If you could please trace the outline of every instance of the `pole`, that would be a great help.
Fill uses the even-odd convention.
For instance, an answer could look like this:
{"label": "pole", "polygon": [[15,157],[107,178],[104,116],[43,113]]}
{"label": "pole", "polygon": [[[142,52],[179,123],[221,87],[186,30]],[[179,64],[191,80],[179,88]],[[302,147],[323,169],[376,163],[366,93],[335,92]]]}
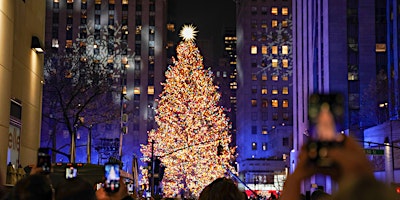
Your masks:
{"label": "pole", "polygon": [[92,130],[92,125],[90,125],[88,129],[89,130],[88,132],[87,151],[87,163],[91,163],[91,146]]}
{"label": "pole", "polygon": [[123,82],[121,79],[121,85],[120,102],[120,128],[119,145],[119,160],[122,161],[122,153],[123,137],[123,112],[124,114],[123,105],[123,97],[124,99],[123,95],[122,86]]}
{"label": "pole", "polygon": [[151,169],[151,190],[150,188],[151,192],[151,195],[154,196],[154,174],[155,170],[154,172],[155,166],[154,151],[154,140],[152,140],[151,151],[152,156],[151,157],[151,166],[152,164]]}
{"label": "pole", "polygon": [[72,131],[71,138],[70,155],[70,161],[71,163],[75,163],[76,153],[76,139],[77,125],[74,125],[74,130]]}

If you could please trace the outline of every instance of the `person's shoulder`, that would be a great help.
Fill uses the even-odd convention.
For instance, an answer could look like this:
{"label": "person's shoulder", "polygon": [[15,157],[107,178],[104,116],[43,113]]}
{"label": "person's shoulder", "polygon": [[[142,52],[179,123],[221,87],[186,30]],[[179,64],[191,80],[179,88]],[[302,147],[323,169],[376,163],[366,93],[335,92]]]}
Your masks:
{"label": "person's shoulder", "polygon": [[375,200],[376,199],[395,199],[399,198],[395,191],[391,187],[384,183],[378,180],[373,177],[364,177],[354,181],[352,184],[346,185],[346,187],[341,187],[339,191],[334,194],[334,199],[346,200],[355,199]]}

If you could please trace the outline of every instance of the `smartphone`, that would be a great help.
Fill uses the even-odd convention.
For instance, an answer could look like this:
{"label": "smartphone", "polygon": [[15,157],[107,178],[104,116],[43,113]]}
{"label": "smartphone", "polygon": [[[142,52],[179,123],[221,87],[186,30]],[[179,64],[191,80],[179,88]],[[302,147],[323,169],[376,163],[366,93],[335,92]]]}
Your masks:
{"label": "smartphone", "polygon": [[127,188],[128,194],[134,194],[134,184],[132,183],[127,183]]}
{"label": "smartphone", "polygon": [[38,152],[37,161],[37,165],[35,165],[39,168],[42,168],[42,173],[45,174],[49,174],[51,170],[51,158],[47,148],[39,148]]}
{"label": "smartphone", "polygon": [[72,166],[67,166],[65,169],[65,178],[68,179],[69,179],[77,177],[78,171],[76,167]]}
{"label": "smartphone", "polygon": [[104,172],[105,180],[104,187],[107,192],[113,193],[118,191],[120,186],[120,181],[119,183],[120,177],[120,165],[117,163],[106,163],[104,167]]}
{"label": "smartphone", "polygon": [[332,94],[312,94],[309,98],[308,116],[309,124],[309,131],[308,152],[309,159],[313,162],[319,167],[331,167],[335,164],[327,157],[327,153],[330,148],[334,148],[342,146],[342,142],[337,142],[337,136],[339,132],[344,130],[344,96],[338,93]]}

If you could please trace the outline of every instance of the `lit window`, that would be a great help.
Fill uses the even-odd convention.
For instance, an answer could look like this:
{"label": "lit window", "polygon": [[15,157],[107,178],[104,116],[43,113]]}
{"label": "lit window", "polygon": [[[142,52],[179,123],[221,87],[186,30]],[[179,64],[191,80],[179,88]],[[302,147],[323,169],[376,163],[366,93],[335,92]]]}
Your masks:
{"label": "lit window", "polygon": [[95,4],[101,4],[101,0],[95,0]]}
{"label": "lit window", "polygon": [[384,43],[377,43],[376,46],[376,52],[386,52],[386,44]]}
{"label": "lit window", "polygon": [[72,40],[66,40],[66,48],[72,48],[73,44],[72,45]]}
{"label": "lit window", "polygon": [[352,81],[357,80],[358,80],[358,73],[356,72],[348,72],[348,80],[354,80]]}
{"label": "lit window", "polygon": [[278,94],[278,90],[276,86],[273,86],[272,90],[272,94]]}
{"label": "lit window", "polygon": [[282,105],[283,108],[287,108],[289,105],[288,106],[289,102],[288,100],[283,100]]}
{"label": "lit window", "polygon": [[283,20],[282,23],[282,27],[285,27],[283,28],[288,27],[288,21],[287,20]]}
{"label": "lit window", "polygon": [[269,26],[267,26],[267,21],[266,20],[262,20],[261,23],[261,28],[265,29]]}
{"label": "lit window", "polygon": [[122,0],[122,4],[128,4],[128,1],[130,0]]}
{"label": "lit window", "polygon": [[264,151],[268,150],[268,147],[266,142],[263,142],[262,145],[262,150]]}
{"label": "lit window", "polygon": [[278,54],[278,46],[272,46],[272,54]]}
{"label": "lit window", "polygon": [[272,59],[272,67],[278,67],[278,59]]}
{"label": "lit window", "polygon": [[252,142],[252,150],[257,150],[257,143],[256,142]]}
{"label": "lit window", "polygon": [[283,75],[282,78],[283,81],[288,81],[288,76],[287,75]]}
{"label": "lit window", "polygon": [[53,0],[53,2],[58,3],[59,3],[59,0]]}
{"label": "lit window", "polygon": [[282,46],[282,54],[288,54],[288,47],[289,46],[286,45]]}
{"label": "lit window", "polygon": [[52,47],[55,48],[59,48],[59,44],[58,39],[54,38],[52,40]]}
{"label": "lit window", "polygon": [[134,87],[134,94],[140,94],[140,87]]}
{"label": "lit window", "polygon": [[257,46],[253,45],[251,47],[251,54],[257,54]]}
{"label": "lit window", "polygon": [[278,15],[278,8],[276,7],[272,7],[271,10],[271,14],[274,15]]}
{"label": "lit window", "polygon": [[276,20],[272,20],[272,24],[271,22],[272,26],[271,24],[272,28],[276,28],[278,25],[278,21]]}
{"label": "lit window", "polygon": [[267,75],[268,74],[264,73],[262,75],[262,80],[265,81],[267,80]]}
{"label": "lit window", "polygon": [[267,46],[263,45],[262,46],[262,50],[261,48],[262,52],[263,56],[264,55],[268,53],[267,48]]}
{"label": "lit window", "polygon": [[237,83],[235,82],[231,82],[230,85],[230,89],[237,89]]}
{"label": "lit window", "polygon": [[257,100],[256,99],[252,99],[251,101],[251,105],[254,107],[258,106],[257,105]]}
{"label": "lit window", "polygon": [[150,95],[154,95],[154,86],[148,86],[148,94]]}
{"label": "lit window", "polygon": [[174,24],[170,23],[168,23],[167,26],[167,30],[171,31],[175,31],[175,29]]}
{"label": "lit window", "polygon": [[288,68],[288,59],[284,59],[283,58],[282,63],[283,68]]}
{"label": "lit window", "polygon": [[274,81],[278,81],[278,75],[272,75],[272,80]]}
{"label": "lit window", "polygon": [[278,102],[279,101],[275,99],[270,101],[272,102],[271,103],[272,107],[277,108],[279,104]]}
{"label": "lit window", "polygon": [[67,0],[67,3],[73,3],[75,1],[71,0]]}
{"label": "lit window", "polygon": [[268,93],[268,91],[266,87],[264,85],[261,90],[261,94],[263,94],[264,95]]}
{"label": "lit window", "polygon": [[257,80],[257,75],[256,74],[252,74],[252,80],[255,81]]}
{"label": "lit window", "polygon": [[288,15],[288,8],[287,7],[283,7],[282,10],[282,15]]}
{"label": "lit window", "polygon": [[268,100],[266,99],[262,99],[262,108],[267,108],[268,106]]}
{"label": "lit window", "polygon": [[282,94],[288,94],[288,87],[283,87],[282,90]]}
{"label": "lit window", "polygon": [[262,129],[262,134],[265,134],[263,135],[268,134],[268,130],[267,126],[263,126]]}

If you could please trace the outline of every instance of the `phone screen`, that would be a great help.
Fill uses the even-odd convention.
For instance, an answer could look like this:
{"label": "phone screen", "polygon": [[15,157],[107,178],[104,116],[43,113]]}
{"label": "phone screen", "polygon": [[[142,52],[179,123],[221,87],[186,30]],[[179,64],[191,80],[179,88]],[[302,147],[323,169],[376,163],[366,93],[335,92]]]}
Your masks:
{"label": "phone screen", "polygon": [[116,192],[119,190],[120,184],[119,182],[120,178],[120,173],[119,164],[117,163],[106,163],[104,172],[105,174],[105,180],[104,187],[107,192]]}
{"label": "phone screen", "polygon": [[[309,133],[312,139],[321,140],[329,140],[335,137],[335,134],[339,132],[344,130],[344,99],[343,95],[336,93],[332,94],[312,94],[309,99],[308,117],[309,121]],[[323,114],[332,116],[334,120],[333,125],[333,131],[329,132],[317,131],[317,126],[319,120]]]}
{"label": "phone screen", "polygon": [[133,194],[134,192],[134,184],[132,183],[128,183],[127,185],[127,189],[129,194]]}
{"label": "phone screen", "polygon": [[38,152],[37,162],[37,166],[38,168],[42,168],[42,173],[46,174],[50,173],[51,169],[51,158],[47,151],[45,149],[41,148],[40,148]]}
{"label": "phone screen", "polygon": [[68,179],[75,178],[77,175],[77,168],[76,168],[72,166],[68,167],[66,167],[65,171],[65,175],[66,179]]}

